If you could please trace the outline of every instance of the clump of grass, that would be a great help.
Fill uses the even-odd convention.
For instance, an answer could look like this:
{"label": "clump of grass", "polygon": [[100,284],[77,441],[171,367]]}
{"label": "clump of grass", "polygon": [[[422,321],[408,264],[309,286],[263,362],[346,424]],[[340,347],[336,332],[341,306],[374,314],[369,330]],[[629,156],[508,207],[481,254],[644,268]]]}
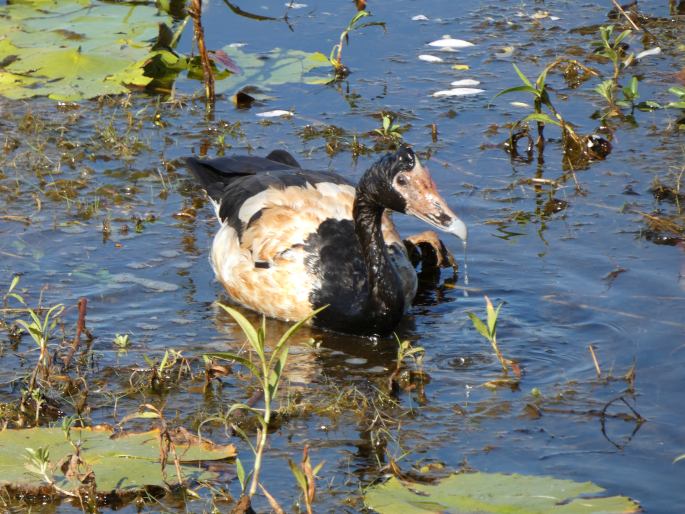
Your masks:
{"label": "clump of grass", "polygon": [[388,380],[389,389],[392,391],[397,384],[397,380],[407,359],[412,359],[414,363],[420,366],[422,363],[425,352],[425,348],[418,346],[412,346],[411,341],[407,340],[400,340],[398,336],[395,333],[395,338],[398,346],[397,350],[396,365]]}
{"label": "clump of grass", "polygon": [[115,346],[121,350],[127,349],[130,345],[129,334],[119,334],[117,333],[114,338],[113,342]]}
{"label": "clump of grass", "polygon": [[180,382],[183,375],[188,373],[192,378],[192,372],[189,360],[183,356],[182,352],[172,349],[165,350],[164,355],[159,362],[145,355],[143,357],[150,369],[149,382],[149,387],[154,391],[161,391],[163,387],[167,384],[174,371],[177,373],[176,382]]}
{"label": "clump of grass", "polygon": [[395,116],[388,113],[382,113],[382,124],[380,128],[374,129],[373,133],[382,139],[395,144],[402,140],[401,127],[399,124],[395,123]]}

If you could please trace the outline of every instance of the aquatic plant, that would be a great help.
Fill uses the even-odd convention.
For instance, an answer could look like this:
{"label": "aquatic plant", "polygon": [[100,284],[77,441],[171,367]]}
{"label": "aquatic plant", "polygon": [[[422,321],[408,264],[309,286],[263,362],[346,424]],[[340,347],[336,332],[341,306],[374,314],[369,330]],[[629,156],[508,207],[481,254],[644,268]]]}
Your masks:
{"label": "aquatic plant", "polygon": [[[528,115],[518,122],[519,124],[533,121],[537,122],[538,138],[536,144],[540,149],[544,147],[544,139],[543,132],[545,124],[552,124],[560,127],[565,138],[569,138],[579,143],[580,139],[571,126],[557,110],[552,103],[549,94],[546,83],[547,75],[552,69],[560,64],[563,60],[557,60],[544,68],[533,84],[522,72],[514,62],[513,66],[515,71],[520,80],[523,82],[523,86],[517,86],[505,89],[497,93],[493,99],[503,95],[518,92],[522,92],[532,94],[534,101],[534,112]],[[587,69],[590,69],[574,60],[575,64]],[[548,110],[548,114],[543,111],[543,105]]]}
{"label": "aquatic plant", "polygon": [[388,379],[389,388],[392,392],[396,383],[397,379],[407,359],[412,359],[415,364],[421,364],[426,350],[420,346],[413,346],[409,340],[401,340],[395,333],[395,338],[397,345],[397,354],[395,363],[395,367]]}
{"label": "aquatic plant", "polygon": [[374,133],[382,138],[396,143],[402,139],[401,126],[395,122],[395,118],[393,115],[386,113],[382,113],[382,127],[373,130]]}
{"label": "aquatic plant", "polygon": [[189,361],[183,356],[181,352],[172,348],[166,350],[163,356],[159,362],[145,355],[143,357],[150,369],[149,374],[149,386],[154,390],[160,390],[162,386],[166,383],[169,376],[174,369],[177,368],[177,382],[185,372],[192,375]]}
{"label": "aquatic plant", "polygon": [[312,505],[316,496],[316,476],[323,466],[325,462],[321,462],[313,468],[311,462],[309,455],[309,448],[305,445],[302,458],[299,466],[290,459],[288,461],[292,473],[295,477],[305,503],[307,514],[313,514]]}
{"label": "aquatic plant", "polygon": [[621,108],[625,108],[630,109],[631,116],[636,109],[643,111],[651,111],[662,108],[660,104],[652,100],[648,100],[637,102],[640,97],[638,89],[639,85],[639,77],[633,76],[626,86],[621,88],[622,100],[616,100],[614,92],[617,87],[613,79],[609,79],[605,80],[595,87],[595,91],[601,95],[608,102],[608,108],[603,117],[610,116],[622,116]]}
{"label": "aquatic plant", "polygon": [[592,46],[596,49],[596,53],[609,59],[613,66],[613,71],[612,80],[616,83],[621,72],[625,68],[633,61],[634,57],[632,53],[626,54],[623,40],[631,34],[632,30],[625,30],[614,37],[614,25],[599,27],[600,40],[592,42]]}
{"label": "aquatic plant", "polygon": [[472,472],[453,473],[438,481],[428,481],[424,483],[407,482],[394,477],[387,481],[367,488],[364,495],[364,503],[373,510],[382,514],[409,512],[416,514],[427,514],[435,512],[478,512],[501,513],[509,512],[530,513],[547,513],[590,514],[594,513],[617,514],[636,513],[642,510],[638,503],[626,496],[608,496],[607,491],[591,482],[576,482],[545,476],[508,475],[496,473]]}
{"label": "aquatic plant", "polygon": [[[494,98],[511,93],[522,92],[531,94],[534,99],[534,112],[515,123],[506,146],[513,158],[517,155],[517,141],[528,134],[527,123],[532,121],[536,122],[538,137],[536,143],[539,153],[542,154],[545,142],[543,131],[547,124],[555,125],[560,128],[562,136],[563,157],[562,162],[565,169],[572,171],[587,164],[592,159],[604,160],[611,150],[611,145],[607,140],[595,135],[580,135],[552,103],[547,85],[547,77],[552,70],[563,67],[567,70],[571,67],[581,69],[587,76],[598,76],[597,72],[576,60],[560,58],[547,65],[540,73],[534,83],[529,80],[514,63],[513,68],[524,85],[508,88],[497,93]],[[532,147],[526,151],[532,156]],[[523,130],[518,130],[521,125],[525,125]]]}
{"label": "aquatic plant", "polygon": [[673,102],[669,102],[666,106],[668,108],[685,109],[685,87],[681,86],[673,86],[668,89],[669,92],[677,96],[679,99]]}
{"label": "aquatic plant", "polygon": [[130,344],[129,338],[129,334],[120,334],[116,333],[113,342],[115,346],[116,346],[121,350],[128,348]]}
{"label": "aquatic plant", "polygon": [[340,33],[339,42],[333,46],[329,54],[328,60],[333,67],[336,80],[345,78],[350,72],[348,68],[342,63],[342,50],[345,43],[349,44],[349,35],[352,31],[359,30],[365,27],[372,26],[380,26],[385,28],[385,22],[369,22],[361,23],[362,19],[371,15],[368,11],[361,9],[352,18],[344,30]]}
{"label": "aquatic plant", "polygon": [[[681,109],[685,111],[685,87],[679,86],[672,86],[668,91],[678,97],[678,100],[668,103],[665,108]],[[685,130],[685,116],[680,116],[676,121],[676,125],[677,129],[681,130]]]}
{"label": "aquatic plant", "polygon": [[471,312],[467,313],[477,331],[486,339],[488,340],[500,363],[506,376],[510,367],[516,376],[520,377],[520,367],[513,361],[504,357],[498,346],[497,339],[497,326],[499,313],[503,303],[500,303],[495,309],[488,296],[484,296],[486,304],[486,322],[482,321],[478,316]]}
{"label": "aquatic plant", "polygon": [[259,481],[264,452],[267,444],[269,424],[272,420],[273,410],[273,401],[280,386],[281,378],[287,362],[290,338],[310,319],[327,307],[325,306],[316,310],[308,317],[294,324],[283,334],[274,347],[270,355],[267,355],[266,344],[266,318],[262,317],[261,325],[256,329],[240,312],[223,304],[219,304],[235,321],[241,329],[257,358],[256,364],[247,358],[232,352],[212,352],[205,355],[209,358],[220,359],[235,362],[245,367],[258,382],[264,406],[262,410],[245,403],[235,403],[228,409],[227,417],[237,411],[245,411],[252,414],[259,424],[255,444],[252,444],[246,433],[234,424],[234,430],[243,437],[254,453],[255,457],[253,468],[247,477],[241,462],[237,467],[244,496],[246,492],[247,480],[251,479],[246,496],[251,499],[257,491],[258,486],[263,488]]}
{"label": "aquatic plant", "polygon": [[17,320],[17,322],[32,338],[38,347],[40,352],[37,364],[32,373],[28,385],[28,390],[31,394],[36,387],[37,381],[39,374],[44,380],[49,374],[50,364],[49,343],[60,317],[64,310],[64,304],[57,304],[50,308],[41,316],[34,309],[26,307],[30,318],[29,320]]}
{"label": "aquatic plant", "polygon": [[[113,428],[103,425],[96,427],[74,427],[69,417],[61,427],[22,429],[7,429],[0,432],[0,464],[3,470],[2,485],[24,495],[38,494],[74,497],[112,495],[110,499],[155,488],[167,488],[170,483],[164,472],[165,460],[173,461],[177,474],[195,482],[216,479],[217,474],[198,467],[197,461],[216,461],[236,457],[234,445],[217,445],[206,439],[201,439],[182,429],[169,430],[158,409],[148,405],[143,410],[125,418],[155,419],[162,426],[143,432],[118,431],[115,438]],[[17,458],[17,451],[23,447],[26,451],[25,459]]]}

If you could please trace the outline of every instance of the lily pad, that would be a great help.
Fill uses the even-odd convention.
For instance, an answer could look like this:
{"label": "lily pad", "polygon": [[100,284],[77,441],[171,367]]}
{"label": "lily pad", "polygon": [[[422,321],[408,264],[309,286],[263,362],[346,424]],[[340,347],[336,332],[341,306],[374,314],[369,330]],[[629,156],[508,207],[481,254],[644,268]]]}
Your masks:
{"label": "lily pad", "polygon": [[243,73],[230,76],[216,83],[216,91],[233,93],[247,86],[258,86],[263,89],[267,89],[271,86],[302,82],[312,84],[319,84],[322,80],[330,81],[330,77],[319,77],[308,74],[316,68],[330,68],[330,63],[325,55],[318,52],[309,53],[299,50],[289,50],[276,48],[264,54],[249,54],[236,47],[228,46],[223,49],[228,56],[239,65]]}
{"label": "lily pad", "polygon": [[[129,75],[133,73],[129,68],[134,64],[142,62],[151,54],[153,41],[158,32],[158,23],[168,18],[159,15],[159,11],[151,5],[96,2],[81,0],[35,0],[15,2],[0,9],[0,33],[4,34],[0,42],[2,55],[13,55],[13,61],[0,70],[0,94],[15,99],[44,96],[59,100],[74,101],[109,94],[117,94],[129,91],[124,82],[107,79],[127,71]],[[137,76],[136,84],[149,82],[151,78],[141,79]]]}
{"label": "lily pad", "polygon": [[[71,428],[70,441],[81,444],[80,457],[87,467],[92,470],[98,493],[131,492],[150,486],[164,487],[165,483],[160,464],[159,430],[115,435],[110,427],[95,427],[91,428]],[[46,483],[44,479],[30,472],[27,467],[28,459],[21,458],[25,448],[33,449],[46,448],[49,452],[50,472],[56,486],[67,491],[76,489],[81,484],[69,480],[58,463],[75,452],[62,428],[9,429],[0,432],[0,488],[6,487],[16,491],[33,492],[45,488]],[[187,464],[193,462],[227,459],[236,455],[234,445],[220,446],[181,431],[175,433],[176,452],[182,464],[181,468],[184,478],[193,481],[213,479],[217,476],[197,465]],[[171,454],[166,468],[171,480],[175,480],[175,468]]]}
{"label": "lily pad", "polygon": [[394,477],[382,484],[368,488],[364,497],[365,505],[380,513],[424,514],[439,512],[443,513],[542,514],[552,513],[565,514],[587,514],[591,513],[620,514],[640,512],[639,504],[629,498],[621,496],[604,497],[605,490],[590,482],[577,482],[549,477],[482,473],[453,474],[435,484],[419,484],[403,482]]}

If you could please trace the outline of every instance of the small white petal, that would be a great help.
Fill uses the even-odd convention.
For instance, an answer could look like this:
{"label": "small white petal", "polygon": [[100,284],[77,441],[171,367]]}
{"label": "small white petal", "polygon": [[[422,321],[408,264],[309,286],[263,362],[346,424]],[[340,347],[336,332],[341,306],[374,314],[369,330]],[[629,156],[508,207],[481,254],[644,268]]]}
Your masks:
{"label": "small white petal", "polygon": [[436,63],[443,62],[443,59],[439,57],[431,55],[426,54],[422,54],[418,56],[418,59],[427,62]]}
{"label": "small white petal", "polygon": [[449,38],[444,38],[442,39],[436,40],[427,44],[430,46],[443,49],[457,49],[469,47],[474,46],[474,44],[464,40]]}
{"label": "small white petal", "polygon": [[556,16],[550,16],[549,20],[556,21],[560,20],[560,17]]}
{"label": "small white petal", "polygon": [[513,101],[509,104],[515,107],[524,108],[529,108],[533,107],[531,105],[524,102],[517,101]]}
{"label": "small white petal", "polygon": [[295,113],[289,111],[283,110],[271,110],[273,111],[269,111],[258,113],[256,113],[256,116],[266,118],[285,116],[291,116]]}
{"label": "small white petal", "polygon": [[411,18],[412,21],[428,21],[429,19],[428,17],[422,14],[418,14],[420,15],[416,15]]}
{"label": "small white petal", "polygon": [[641,52],[636,55],[635,58],[639,60],[645,57],[654,55],[658,55],[662,52],[660,47],[653,47],[655,48],[648,49]]}
{"label": "small white petal", "polygon": [[461,96],[465,96],[478,94],[484,92],[484,89],[468,88],[453,88],[455,89],[436,91],[438,92],[433,93],[432,97],[442,97]]}
{"label": "small white petal", "polygon": [[460,79],[462,80],[458,80],[451,82],[451,85],[457,87],[472,86],[476,86],[480,84],[480,82],[476,80],[470,79]]}

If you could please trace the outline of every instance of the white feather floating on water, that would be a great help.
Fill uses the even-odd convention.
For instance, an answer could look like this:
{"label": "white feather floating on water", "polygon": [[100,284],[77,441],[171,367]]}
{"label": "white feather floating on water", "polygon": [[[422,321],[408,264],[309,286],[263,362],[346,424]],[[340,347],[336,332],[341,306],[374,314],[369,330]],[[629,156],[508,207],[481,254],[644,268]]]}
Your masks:
{"label": "white feather floating on water", "polygon": [[477,95],[485,91],[482,89],[463,87],[465,88],[456,88],[445,90],[438,91],[432,94],[433,97],[443,97],[462,96]]}
{"label": "white feather floating on water", "polygon": [[428,21],[429,19],[428,17],[422,14],[418,14],[420,15],[416,15],[411,18],[412,21]]}
{"label": "white feather floating on water", "polygon": [[472,43],[464,40],[445,37],[428,43],[428,45],[434,47],[447,50],[452,50],[470,47],[475,45]]}
{"label": "white feather floating on water", "polygon": [[636,55],[634,58],[638,60],[648,56],[658,55],[662,52],[660,47],[653,47],[655,48],[648,49],[641,52]]}
{"label": "white feather floating on water", "polygon": [[457,87],[472,86],[476,86],[480,84],[480,82],[476,80],[472,79],[460,79],[462,80],[458,80],[451,82],[451,85]]}
{"label": "white feather floating on water", "polygon": [[418,59],[427,62],[433,63],[437,63],[444,62],[442,58],[435,56],[427,54],[422,54],[418,56]]}
{"label": "white feather floating on water", "polygon": [[260,113],[256,113],[256,116],[264,118],[268,118],[286,116],[293,116],[294,114],[293,112],[284,110],[274,110],[270,111],[262,112]]}

